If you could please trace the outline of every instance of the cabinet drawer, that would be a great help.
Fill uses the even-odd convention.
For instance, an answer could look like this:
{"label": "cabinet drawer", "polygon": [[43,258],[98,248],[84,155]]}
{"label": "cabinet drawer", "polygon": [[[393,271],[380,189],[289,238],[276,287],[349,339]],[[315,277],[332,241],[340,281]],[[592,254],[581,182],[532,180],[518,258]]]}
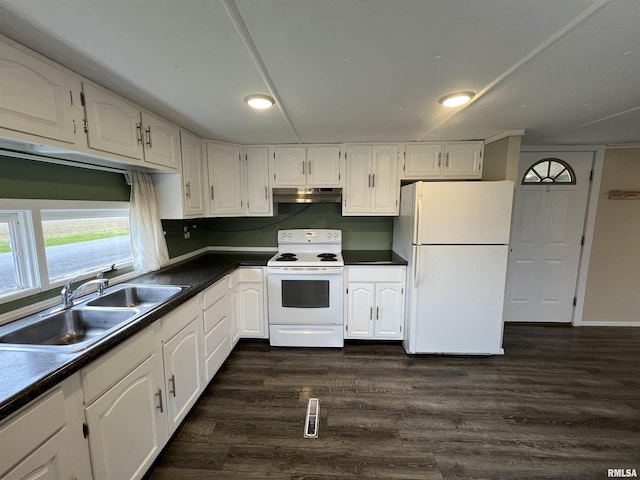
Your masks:
{"label": "cabinet drawer", "polygon": [[239,268],[237,272],[237,278],[238,282],[263,282],[263,268],[249,268],[243,267],[245,268]]}
{"label": "cabinet drawer", "polygon": [[154,340],[153,327],[148,327],[121,345],[112,350],[90,365],[82,370],[82,380],[85,404],[89,404],[103,392],[116,383],[154,352]]}
{"label": "cabinet drawer", "polygon": [[348,267],[347,276],[349,282],[402,282],[405,280],[406,270],[402,267]]}
{"label": "cabinet drawer", "polygon": [[32,452],[48,439],[65,426],[65,414],[64,395],[61,388],[57,387],[44,398],[36,401],[17,412],[0,426],[0,449],[2,460],[2,466],[0,470],[0,474],[4,473],[5,469],[10,467]]}
{"label": "cabinet drawer", "polygon": [[228,296],[225,290],[225,295],[220,297],[208,308],[203,312],[204,328],[204,333],[206,334],[219,324],[223,319],[229,317],[229,305]]}
{"label": "cabinet drawer", "polygon": [[226,276],[220,280],[203,292],[202,297],[202,306],[203,310],[205,310],[215,303],[222,297],[228,293],[228,277]]}
{"label": "cabinet drawer", "polygon": [[206,369],[207,381],[211,380],[220,367],[224,362],[231,351],[230,329],[229,318],[225,317],[222,321],[215,326],[212,331],[207,334],[205,338],[205,347]]}
{"label": "cabinet drawer", "polygon": [[162,329],[162,338],[164,342],[166,342],[183,329],[187,325],[200,316],[201,312],[199,299],[196,297],[186,302],[165,316],[161,319]]}

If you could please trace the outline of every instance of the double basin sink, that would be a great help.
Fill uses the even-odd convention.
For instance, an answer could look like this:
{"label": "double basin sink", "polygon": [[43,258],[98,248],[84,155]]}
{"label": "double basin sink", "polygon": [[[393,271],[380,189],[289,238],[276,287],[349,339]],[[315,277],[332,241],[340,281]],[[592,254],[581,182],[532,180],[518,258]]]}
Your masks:
{"label": "double basin sink", "polygon": [[138,284],[123,284],[107,289],[102,296],[91,295],[80,303],[64,310],[57,308],[43,314],[36,314],[0,328],[0,347],[8,347],[14,349],[42,349],[69,353],[83,350],[125,326],[145,313],[159,306],[187,287]]}

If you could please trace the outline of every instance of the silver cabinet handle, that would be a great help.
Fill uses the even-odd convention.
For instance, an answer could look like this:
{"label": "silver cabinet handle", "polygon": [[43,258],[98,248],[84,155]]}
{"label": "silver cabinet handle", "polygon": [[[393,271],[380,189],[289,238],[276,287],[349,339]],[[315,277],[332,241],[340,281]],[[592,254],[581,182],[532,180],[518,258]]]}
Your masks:
{"label": "silver cabinet handle", "polygon": [[305,167],[305,163],[307,162],[303,161],[302,166],[302,174],[304,175],[306,174]]}
{"label": "silver cabinet handle", "polygon": [[176,389],[175,376],[176,375],[172,374],[170,380],[169,378],[169,382],[171,382],[172,386],[172,390],[169,390],[169,393],[172,394],[175,399],[176,395]]}
{"label": "silver cabinet handle", "polygon": [[368,174],[368,188],[371,188],[371,174]]}
{"label": "silver cabinet handle", "polygon": [[212,186],[210,188],[211,194],[211,198],[212,200],[216,199],[214,197],[214,186]]}
{"label": "silver cabinet handle", "polygon": [[265,191],[265,199],[268,200],[268,187],[266,186],[264,187]]}
{"label": "silver cabinet handle", "polygon": [[372,188],[375,188],[375,174],[373,174],[372,177]]}
{"label": "silver cabinet handle", "polygon": [[441,167],[441,159],[442,155],[441,151],[438,155],[438,167]]}
{"label": "silver cabinet handle", "polygon": [[189,198],[190,198],[191,195],[190,190],[190,182],[187,182],[185,186],[186,188],[186,197]]}
{"label": "silver cabinet handle", "polygon": [[137,136],[137,140],[140,145],[144,144],[143,143],[142,124],[141,122],[137,123],[136,124]]}
{"label": "silver cabinet handle", "polygon": [[376,310],[376,320],[380,319],[379,318],[379,308],[377,305]]}
{"label": "silver cabinet handle", "polygon": [[145,132],[147,135],[147,140],[146,144],[147,144],[149,148],[152,148],[151,128],[152,127],[147,127],[145,130]]}
{"label": "silver cabinet handle", "polygon": [[310,175],[312,174],[311,165],[311,161],[308,161],[308,174]]}
{"label": "silver cabinet handle", "polygon": [[159,408],[160,412],[163,413],[163,406],[162,393],[161,389],[158,389],[158,391],[155,395],[158,397],[159,401],[159,406],[156,406],[156,408]]}
{"label": "silver cabinet handle", "polygon": [[373,316],[373,307],[370,307],[370,320],[372,320]]}
{"label": "silver cabinet handle", "polygon": [[448,169],[449,165],[449,154],[447,151],[446,156],[446,160],[445,165]]}

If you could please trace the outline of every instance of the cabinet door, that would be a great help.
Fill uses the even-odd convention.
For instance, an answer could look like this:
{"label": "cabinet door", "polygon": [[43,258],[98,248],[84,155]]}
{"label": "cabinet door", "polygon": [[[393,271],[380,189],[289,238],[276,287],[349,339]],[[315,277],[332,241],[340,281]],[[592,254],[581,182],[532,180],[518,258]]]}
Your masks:
{"label": "cabinet door", "polygon": [[180,132],[178,127],[148,112],[142,111],[142,121],[144,132],[144,156],[145,162],[159,165],[171,168],[177,170],[180,164]]}
{"label": "cabinet door", "polygon": [[348,282],[347,307],[347,317],[345,338],[371,338],[374,334],[374,284],[368,283],[354,283]]}
{"label": "cabinet door", "polygon": [[14,48],[9,42],[0,41],[0,75],[2,87],[0,89],[0,127],[69,143],[76,143],[75,130],[79,131],[81,127],[78,118],[74,124],[73,111],[73,101],[79,101],[79,83],[72,79],[70,73],[46,60],[19,47]]}
{"label": "cabinet door", "polygon": [[140,109],[112,93],[87,83],[83,83],[83,89],[85,105],[85,113],[87,121],[87,141],[90,148],[121,155],[140,160],[143,160],[143,137]]}
{"label": "cabinet door", "polygon": [[407,144],[405,147],[403,167],[401,177],[404,179],[417,179],[440,178],[442,171],[442,152],[443,148],[442,144]]}
{"label": "cabinet door", "polygon": [[289,186],[298,187],[304,187],[306,184],[306,151],[305,147],[275,147],[274,152],[274,178],[273,187],[285,187]]}
{"label": "cabinet door", "polygon": [[163,357],[167,396],[167,409],[169,425],[169,434],[172,434],[196,401],[203,387],[201,380],[202,357],[201,352],[202,325],[199,318],[192,322],[163,346]]}
{"label": "cabinet door", "polygon": [[69,474],[63,471],[63,466],[64,462],[60,457],[60,452],[64,451],[66,447],[65,442],[66,436],[64,431],[55,435],[27,457],[17,466],[1,479],[5,480],[57,480],[69,478]]}
{"label": "cabinet door", "polygon": [[88,436],[94,480],[124,480],[140,478],[152,463],[167,439],[162,437],[162,422],[167,422],[164,401],[164,393],[157,387],[163,383],[156,376],[155,355],[152,355],[89,406],[85,410],[89,434]]}
{"label": "cabinet door", "polygon": [[346,181],[343,196],[343,215],[357,215],[370,212],[371,204],[371,164],[372,146],[347,146],[345,159],[346,165]]}
{"label": "cabinet door", "polygon": [[242,197],[241,166],[240,150],[238,146],[217,144],[209,142],[206,146],[207,150],[207,161],[209,185],[209,214],[213,216],[236,216],[241,215],[243,206]]}
{"label": "cabinet door", "polygon": [[240,336],[247,338],[265,338],[265,322],[263,285],[260,283],[247,283],[241,282],[238,286],[238,302],[239,306],[238,311],[239,316]]}
{"label": "cabinet door", "polygon": [[184,212],[185,216],[204,216],[203,170],[202,151],[202,144],[199,138],[182,130],[181,136],[182,172],[183,178]]}
{"label": "cabinet door", "polygon": [[273,204],[271,190],[269,187],[269,172],[268,147],[246,147],[245,153],[246,165],[247,193],[247,214],[253,216],[273,215]]}
{"label": "cabinet door", "polygon": [[322,146],[318,147],[307,147],[307,186],[312,187],[339,187],[341,183],[340,172],[340,146]]}
{"label": "cabinet door", "polygon": [[229,294],[230,318],[230,326],[231,348],[235,347],[240,337],[239,312],[239,299],[238,284],[237,280],[238,276],[238,269],[229,278],[230,289]]}
{"label": "cabinet door", "polygon": [[390,145],[386,146],[373,146],[372,191],[371,212],[377,214],[397,215],[399,211],[399,200],[400,186],[398,176],[398,149],[397,145]]}
{"label": "cabinet door", "polygon": [[375,329],[374,333],[376,338],[401,339],[404,307],[404,301],[402,284],[398,283],[381,283],[376,284],[375,301],[376,306],[375,317]]}
{"label": "cabinet door", "polygon": [[445,159],[444,163],[443,176],[446,178],[481,178],[482,174],[482,161],[483,145],[474,143],[470,144],[446,144],[444,148],[444,155]]}

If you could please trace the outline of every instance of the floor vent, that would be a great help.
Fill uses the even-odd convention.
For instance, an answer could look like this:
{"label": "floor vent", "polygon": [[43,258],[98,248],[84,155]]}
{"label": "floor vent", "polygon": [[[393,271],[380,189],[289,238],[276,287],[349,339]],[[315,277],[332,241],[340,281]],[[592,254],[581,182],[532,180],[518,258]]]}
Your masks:
{"label": "floor vent", "polygon": [[309,438],[318,438],[319,416],[319,399],[315,398],[310,398],[308,404],[308,405],[305,423],[304,437]]}

